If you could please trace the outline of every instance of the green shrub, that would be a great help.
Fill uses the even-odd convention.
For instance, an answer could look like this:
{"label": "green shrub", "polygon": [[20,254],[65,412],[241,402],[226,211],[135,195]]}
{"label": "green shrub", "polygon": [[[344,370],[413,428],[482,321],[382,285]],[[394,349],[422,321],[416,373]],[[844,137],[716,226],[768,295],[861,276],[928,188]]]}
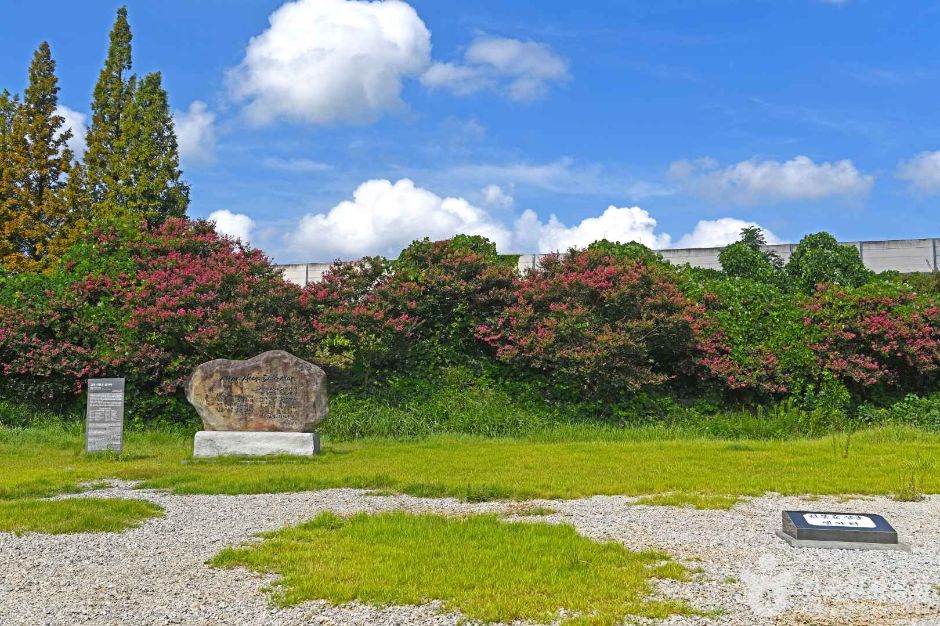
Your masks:
{"label": "green shrub", "polygon": [[818,378],[820,371],[808,342],[808,332],[805,326],[801,295],[782,290],[777,284],[741,277],[722,277],[706,281],[686,274],[682,287],[693,299],[702,303],[707,324],[703,325],[702,342],[704,356],[702,362],[708,373],[725,391],[729,399],[738,402],[762,402],[801,390]]}
{"label": "green shrub", "polygon": [[864,266],[856,248],[839,244],[833,236],[825,232],[805,236],[795,248],[786,266],[786,270],[799,289],[808,294],[813,293],[818,285],[838,285],[846,287],[858,287],[868,283],[875,275]]}
{"label": "green shrub", "polygon": [[610,256],[600,249],[572,250],[565,254],[546,255],[538,268],[515,280],[513,302],[495,319],[477,327],[477,337],[492,348],[497,360],[526,373],[527,377],[539,384],[549,396],[557,401],[619,404],[638,392],[668,389],[682,377],[692,377],[696,365],[700,311],[680,290],[678,273],[667,264],[649,263],[624,256]]}
{"label": "green shrub", "polygon": [[657,264],[661,265],[666,263],[660,254],[644,245],[640,243],[633,241],[627,243],[615,242],[611,242],[605,238],[588,245],[587,250],[611,257],[621,259],[625,259],[633,261],[640,261],[648,265],[652,265]]}
{"label": "green shrub", "polygon": [[784,265],[782,259],[774,253],[765,250],[766,240],[760,228],[742,228],[741,237],[739,241],[724,248],[719,255],[719,261],[725,276],[735,278],[746,278],[760,283],[774,285],[785,290],[788,286],[788,279],[786,274],[783,270]]}
{"label": "green shrub", "polygon": [[459,235],[449,240],[432,242],[427,239],[416,241],[404,249],[392,266],[390,290],[397,297],[415,303],[411,312],[421,320],[416,330],[419,340],[441,347],[437,354],[424,355],[445,364],[459,354],[479,353],[480,347],[474,339],[474,331],[479,325],[493,323],[514,298],[516,267],[502,262],[496,252],[495,244],[483,237]]}
{"label": "green shrub", "polygon": [[940,431],[940,394],[925,396],[919,396],[915,394],[908,394],[902,399],[887,406],[880,406],[864,405],[858,408],[859,417],[862,421],[873,424],[890,424],[923,428]]}

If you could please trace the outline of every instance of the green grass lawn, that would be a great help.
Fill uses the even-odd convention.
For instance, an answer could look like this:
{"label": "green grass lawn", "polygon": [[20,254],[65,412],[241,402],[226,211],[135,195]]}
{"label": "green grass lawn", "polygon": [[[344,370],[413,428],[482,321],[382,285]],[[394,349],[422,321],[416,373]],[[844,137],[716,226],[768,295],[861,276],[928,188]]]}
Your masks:
{"label": "green grass lawn", "polygon": [[17,533],[34,532],[50,534],[89,532],[116,532],[135,527],[147,519],[163,515],[163,508],[148,501],[123,499],[75,498],[73,499],[49,500],[27,499],[0,501],[0,531]]}
{"label": "green grass lawn", "polygon": [[736,496],[673,492],[674,493],[655,494],[638,498],[635,503],[639,505],[685,507],[701,510],[705,509],[728,510],[741,499]]}
{"label": "green grass lawn", "polygon": [[339,605],[353,600],[379,605],[416,605],[434,599],[443,601],[445,610],[459,610],[469,618],[486,622],[522,620],[552,622],[563,608],[572,617],[563,623],[608,625],[621,622],[626,615],[662,618],[674,613],[690,613],[689,607],[677,602],[650,600],[651,578],[687,579],[689,573],[663,553],[653,551],[633,552],[614,542],[597,543],[578,535],[572,526],[537,523],[506,523],[493,516],[450,517],[392,512],[373,515],[360,514],[344,519],[327,512],[300,526],[263,534],[264,541],[222,551],[211,563],[223,567],[244,566],[256,571],[277,574],[278,580],[271,591],[276,604],[290,605],[321,598]]}
{"label": "green grass lawn", "polygon": [[83,453],[80,427],[0,429],[0,499],[38,497],[81,490],[79,483],[107,478],[141,480],[146,487],[170,489],[181,494],[229,494],[296,491],[338,487],[372,488],[428,496],[453,496],[470,500],[586,497],[597,494],[643,495],[673,493],[712,496],[757,495],[771,491],[789,494],[892,494],[912,470],[919,473],[917,482],[925,493],[940,492],[940,435],[900,428],[884,428],[856,433],[846,459],[829,438],[762,441],[670,438],[652,429],[588,431],[517,440],[443,436],[414,441],[366,440],[351,442],[324,441],[322,455],[311,459],[245,459],[192,460],[192,436],[159,432],[127,432],[124,455]]}

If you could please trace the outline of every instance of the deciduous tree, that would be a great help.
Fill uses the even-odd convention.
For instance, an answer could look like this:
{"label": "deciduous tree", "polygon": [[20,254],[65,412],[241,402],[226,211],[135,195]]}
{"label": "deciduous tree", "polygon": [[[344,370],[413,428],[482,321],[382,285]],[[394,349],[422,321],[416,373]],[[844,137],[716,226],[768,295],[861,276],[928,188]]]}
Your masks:
{"label": "deciduous tree", "polygon": [[[65,119],[56,113],[59,90],[54,61],[48,44],[43,42],[36,51],[29,69],[29,82],[21,104],[13,107],[5,142],[6,146],[2,176],[5,182],[1,192],[0,225],[3,253],[2,264],[8,270],[19,270],[36,264],[48,253],[51,243],[60,233],[70,217],[64,198],[64,192],[72,165],[72,153],[66,144],[72,135],[70,129],[64,127]],[[8,110],[12,107],[8,96],[3,108]]]}

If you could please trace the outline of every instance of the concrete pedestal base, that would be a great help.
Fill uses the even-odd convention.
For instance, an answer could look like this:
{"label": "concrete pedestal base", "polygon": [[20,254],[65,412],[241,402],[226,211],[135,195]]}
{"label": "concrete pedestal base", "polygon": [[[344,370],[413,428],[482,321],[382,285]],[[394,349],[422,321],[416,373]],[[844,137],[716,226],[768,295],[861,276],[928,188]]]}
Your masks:
{"label": "concrete pedestal base", "polygon": [[312,456],[318,453],[320,448],[318,433],[282,432],[209,431],[200,431],[195,434],[194,457],[243,456],[283,455]]}
{"label": "concrete pedestal base", "polygon": [[892,544],[886,543],[857,542],[851,541],[837,541],[803,540],[797,539],[781,531],[775,531],[776,535],[788,542],[791,546],[801,548],[836,549],[867,550],[892,550],[910,552],[910,545],[905,543],[896,543]]}

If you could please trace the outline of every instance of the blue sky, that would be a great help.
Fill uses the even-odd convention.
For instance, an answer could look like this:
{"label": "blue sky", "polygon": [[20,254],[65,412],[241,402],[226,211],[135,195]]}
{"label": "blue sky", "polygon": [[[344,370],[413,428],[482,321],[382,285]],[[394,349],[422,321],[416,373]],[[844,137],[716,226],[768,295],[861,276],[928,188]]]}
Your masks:
{"label": "blue sky", "polygon": [[[192,184],[192,216],[216,218],[220,229],[245,237],[281,262],[325,260],[371,253],[392,255],[414,237],[466,231],[488,235],[505,251],[532,252],[583,244],[595,238],[637,239],[649,245],[719,245],[732,239],[743,223],[757,223],[785,242],[824,228],[844,240],[938,236],[935,207],[940,197],[940,1],[890,3],[877,0],[681,0],[602,2],[400,2],[213,0],[128,1],[136,72],[162,70],[176,116],[183,152],[185,178]],[[106,50],[107,37],[118,3],[97,1],[41,3],[49,21],[37,17],[36,3],[7,3],[0,41],[0,86],[21,91],[30,55],[42,39],[51,43],[70,120],[79,127]]]}

